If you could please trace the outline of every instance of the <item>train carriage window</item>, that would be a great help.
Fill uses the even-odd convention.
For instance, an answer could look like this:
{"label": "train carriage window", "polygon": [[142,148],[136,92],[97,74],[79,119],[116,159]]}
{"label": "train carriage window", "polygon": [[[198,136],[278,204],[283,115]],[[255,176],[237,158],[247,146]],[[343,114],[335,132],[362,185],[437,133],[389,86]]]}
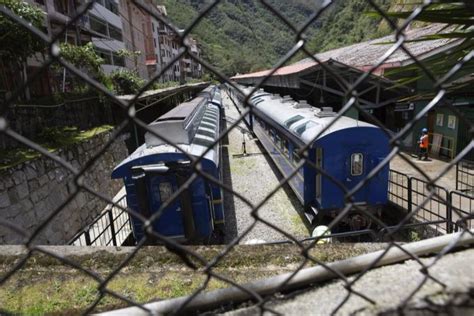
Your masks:
{"label": "train carriage window", "polygon": [[358,176],[363,174],[363,154],[361,153],[355,153],[351,155],[351,175],[354,176]]}
{"label": "train carriage window", "polygon": [[159,183],[159,191],[161,202],[163,203],[167,201],[171,198],[173,191],[172,184],[169,182],[163,182]]}
{"label": "train carriage window", "polygon": [[289,144],[287,139],[282,138],[281,143],[281,145],[283,152],[288,159],[289,157]]}
{"label": "train carriage window", "polygon": [[306,130],[311,128],[317,125],[315,122],[309,121],[305,123],[296,128],[295,132],[299,135],[301,136]]}
{"label": "train carriage window", "polygon": [[293,151],[292,155],[293,157],[293,161],[296,165],[297,164],[300,162],[300,158],[301,159],[299,154],[298,153],[299,149],[298,148],[294,148]]}
{"label": "train carriage window", "polygon": [[304,116],[298,115],[297,115],[293,117],[284,122],[284,125],[288,128],[293,124],[298,121],[304,118],[302,117]]}
{"label": "train carriage window", "polygon": [[276,132],[274,135],[274,141],[277,147],[278,146],[279,148],[281,141],[281,139],[280,134],[279,136]]}

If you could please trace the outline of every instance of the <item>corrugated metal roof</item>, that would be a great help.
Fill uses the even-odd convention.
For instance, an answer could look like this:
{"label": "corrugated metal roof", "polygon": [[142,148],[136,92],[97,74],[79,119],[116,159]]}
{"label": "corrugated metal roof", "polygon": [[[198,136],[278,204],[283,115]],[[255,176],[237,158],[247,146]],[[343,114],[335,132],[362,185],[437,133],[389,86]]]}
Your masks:
{"label": "corrugated metal roof", "polygon": [[[279,76],[291,74],[296,73],[298,73],[318,64],[313,61],[309,61],[309,62],[293,64],[294,65],[285,66],[278,69],[277,70],[274,74],[271,75],[275,76]],[[264,77],[270,74],[271,70],[264,70],[266,71],[262,71],[248,74],[240,75],[234,77],[231,79],[237,79],[255,77]]]}
{"label": "corrugated metal roof", "polygon": [[[391,47],[396,38],[392,35],[381,38],[352,45],[316,54],[315,57],[322,62],[326,62],[330,60],[334,60],[339,62],[362,70],[366,70],[376,63]],[[405,42],[404,46],[415,56],[419,58],[425,57],[442,49],[454,44],[452,39],[437,39],[429,41]],[[434,24],[429,26],[410,30],[405,32],[407,40],[415,40],[423,37],[441,32],[445,29],[446,25],[440,24]],[[286,66],[279,69],[272,76],[279,76],[299,73],[317,64],[310,58],[306,58],[292,65]],[[402,49],[398,49],[385,61],[381,68],[394,67],[402,65],[403,63],[410,62],[410,58]],[[270,70],[234,76],[233,79],[237,79],[263,77],[269,74]]]}

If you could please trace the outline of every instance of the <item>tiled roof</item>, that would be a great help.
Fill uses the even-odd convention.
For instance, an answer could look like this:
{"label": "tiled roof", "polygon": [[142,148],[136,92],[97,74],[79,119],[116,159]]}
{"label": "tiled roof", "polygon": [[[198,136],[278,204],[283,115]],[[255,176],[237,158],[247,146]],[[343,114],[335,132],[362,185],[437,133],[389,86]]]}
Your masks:
{"label": "tiled roof", "polygon": [[[392,35],[381,38],[352,45],[316,54],[315,56],[319,61],[324,62],[332,60],[363,70],[368,68],[375,64],[391,47],[396,38]],[[435,39],[437,40],[423,41],[405,42],[404,46],[416,57],[422,58],[443,48],[450,46],[449,44],[453,43],[453,39]],[[442,24],[434,24],[426,27],[413,29],[405,32],[407,40],[414,40],[419,39],[425,36],[435,34],[443,31],[446,26]],[[306,58],[292,65],[286,66],[279,69],[273,74],[274,76],[298,73],[317,64],[310,58]],[[398,49],[385,61],[381,68],[394,67],[410,61],[410,57],[401,49]],[[270,73],[270,70],[235,76],[234,79],[262,77]]]}

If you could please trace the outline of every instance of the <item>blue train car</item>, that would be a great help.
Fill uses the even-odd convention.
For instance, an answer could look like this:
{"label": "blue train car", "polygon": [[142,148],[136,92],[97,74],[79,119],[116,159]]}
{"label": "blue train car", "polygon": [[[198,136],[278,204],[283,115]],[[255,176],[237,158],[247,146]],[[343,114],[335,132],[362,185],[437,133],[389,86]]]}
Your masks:
{"label": "blue train car", "polygon": [[[199,175],[176,199],[172,196],[184,185],[194,172],[190,157],[199,157],[214,144],[220,133],[221,106],[220,95],[216,87],[210,87],[193,100],[181,104],[156,120],[147,127],[155,133],[167,137],[176,147],[171,145],[148,131],[145,135],[145,143],[114,169],[111,178],[123,178],[126,187],[128,207],[148,218],[159,211],[163,213],[152,223],[154,231],[164,236],[174,238],[180,242],[191,243],[208,242],[210,238],[223,233],[224,215],[222,193],[220,187]],[[201,170],[218,181],[222,179],[220,162],[221,156],[219,143],[208,151],[200,161]],[[144,237],[143,222],[132,215],[133,230],[134,236],[137,241]]]}
{"label": "blue train car", "polygon": [[[306,101],[296,101],[288,96],[282,97],[259,90],[252,95],[248,102],[262,115],[251,115],[245,119],[283,175],[288,175],[294,171],[301,158],[298,153],[303,146],[307,146],[307,154],[309,163],[305,163],[289,181],[290,186],[305,208],[306,216],[312,223],[335,217],[346,204],[345,193],[355,188],[388,154],[390,149],[388,136],[379,128],[371,124],[343,116],[325,131],[321,133],[334,119],[336,115],[330,107],[321,109],[310,106]],[[383,205],[387,203],[387,197],[389,168],[387,164],[352,196],[352,201],[357,207],[342,221],[353,229],[359,229],[371,225],[371,219],[356,209],[363,209],[380,216]],[[230,95],[242,107],[243,95],[230,88]],[[247,94],[251,93],[251,88],[241,88]],[[314,168],[312,164],[323,170],[326,175]]]}

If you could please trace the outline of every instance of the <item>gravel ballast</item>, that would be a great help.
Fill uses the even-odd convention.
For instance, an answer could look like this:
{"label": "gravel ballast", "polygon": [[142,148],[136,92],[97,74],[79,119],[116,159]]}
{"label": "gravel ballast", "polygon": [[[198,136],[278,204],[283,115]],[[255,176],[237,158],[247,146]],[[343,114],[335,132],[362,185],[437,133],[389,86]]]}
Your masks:
{"label": "gravel ballast", "polygon": [[[228,135],[228,145],[225,138],[223,144],[223,156],[224,182],[249,200],[253,205],[257,205],[263,200],[278,186],[282,176],[266,154],[264,149],[250,133],[244,123],[240,121],[239,128],[234,128]],[[276,192],[258,211],[258,216],[269,223],[299,239],[307,237],[309,233],[300,215],[303,211],[303,207],[289,187],[285,185]],[[226,215],[226,242],[228,243],[245,232],[256,220],[251,214],[251,208],[237,196],[226,192],[224,196],[224,203]],[[247,244],[288,240],[284,235],[262,222],[258,222],[240,242]],[[241,116],[226,93],[224,91],[222,100],[225,113],[225,126],[229,127]],[[245,141],[247,155],[243,154],[243,140]]]}

